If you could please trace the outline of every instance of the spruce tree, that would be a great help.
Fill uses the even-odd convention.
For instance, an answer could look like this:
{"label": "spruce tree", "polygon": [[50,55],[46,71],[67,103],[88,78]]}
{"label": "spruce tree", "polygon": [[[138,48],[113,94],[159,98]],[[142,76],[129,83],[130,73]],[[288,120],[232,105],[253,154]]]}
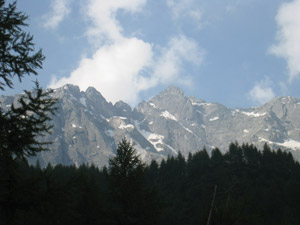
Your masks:
{"label": "spruce tree", "polygon": [[[16,105],[12,104],[11,108],[7,110],[0,108],[0,220],[6,224],[11,224],[16,210],[20,207],[18,199],[15,199],[15,192],[18,184],[17,179],[17,171],[18,161],[26,161],[26,157],[37,155],[36,153],[47,149],[47,143],[39,141],[39,137],[50,131],[51,127],[48,123],[50,119],[50,115],[54,113],[56,100],[50,97],[51,91],[43,91],[36,80],[34,89],[20,96]],[[33,40],[33,36],[23,30],[28,25],[26,22],[28,17],[25,13],[18,11],[16,1],[7,5],[4,0],[0,0],[0,90],[5,90],[5,88],[13,88],[13,79],[17,77],[21,83],[23,77],[27,75],[37,75],[37,69],[42,68],[42,64],[44,57],[41,50],[35,51]]]}
{"label": "spruce tree", "polygon": [[112,204],[113,218],[114,222],[121,225],[146,224],[156,225],[159,213],[158,211],[159,203],[157,193],[147,186],[147,181],[145,171],[146,166],[142,162],[140,159],[131,143],[124,138],[118,145],[116,156],[109,161],[109,170],[108,174],[112,199],[113,205]]}
{"label": "spruce tree", "polygon": [[15,76],[21,81],[24,76],[33,74],[37,75],[36,69],[42,68],[42,63],[45,58],[41,50],[35,51],[33,40],[33,36],[23,30],[24,27],[28,26],[27,21],[28,17],[25,13],[17,10],[16,1],[6,6],[4,0],[0,0],[0,89],[4,90],[6,86],[13,89],[13,84],[12,80]]}

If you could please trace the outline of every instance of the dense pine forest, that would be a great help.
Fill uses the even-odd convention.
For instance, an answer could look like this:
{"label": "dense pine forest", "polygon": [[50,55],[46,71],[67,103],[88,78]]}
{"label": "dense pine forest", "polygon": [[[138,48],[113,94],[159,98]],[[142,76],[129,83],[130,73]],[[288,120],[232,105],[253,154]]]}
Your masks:
{"label": "dense pine forest", "polygon": [[291,154],[280,150],[271,150],[266,144],[260,152],[254,145],[232,143],[226,153],[222,154],[219,149],[214,149],[210,156],[205,149],[193,154],[186,159],[179,153],[177,157],[171,157],[159,163],[154,161],[149,165],[143,164],[137,156],[133,147],[125,138],[118,144],[117,155],[110,160],[108,167],[100,169],[92,165],[83,165],[79,167],[58,165],[54,167],[41,168],[38,163],[34,167],[23,161],[15,162],[13,179],[9,180],[9,186],[1,186],[0,200],[1,204],[1,214],[0,221],[4,221],[8,224],[80,224],[84,225],[97,224],[209,224],[220,225],[224,224],[259,225],[300,224],[300,218],[300,168],[299,163],[295,162]]}

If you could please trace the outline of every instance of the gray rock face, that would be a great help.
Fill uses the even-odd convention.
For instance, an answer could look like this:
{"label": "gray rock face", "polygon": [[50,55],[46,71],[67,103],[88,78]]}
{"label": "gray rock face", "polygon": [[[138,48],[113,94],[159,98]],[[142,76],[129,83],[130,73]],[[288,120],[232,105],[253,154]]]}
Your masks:
{"label": "gray rock face", "polygon": [[[117,143],[124,137],[131,140],[138,153],[144,161],[148,162],[153,159],[160,160],[170,155],[176,155],[180,151],[183,155],[187,156],[189,152],[195,152],[205,147],[209,150],[215,147],[226,150],[230,142],[252,143],[260,148],[266,142],[274,148],[279,148],[290,151],[299,159],[300,154],[300,99],[291,97],[284,97],[276,98],[258,108],[238,109],[230,109],[220,104],[207,102],[190,97],[186,97],[181,89],[171,87],[167,89],[148,101],[143,101],[134,110],[127,104],[121,101],[114,104],[108,103],[96,89],[91,87],[82,93],[77,86],[66,85],[54,91],[54,97],[59,98],[57,115],[53,117],[54,128],[51,134],[44,137],[44,139],[53,143],[50,147],[51,151],[40,153],[35,159],[29,159],[33,162],[38,158],[42,166],[46,166],[49,162],[54,165],[59,164],[68,165],[72,164],[79,165],[84,163],[93,164],[100,167],[106,165],[110,157],[115,155]],[[15,101],[15,97],[9,96],[0,97],[1,106],[4,110]]]}

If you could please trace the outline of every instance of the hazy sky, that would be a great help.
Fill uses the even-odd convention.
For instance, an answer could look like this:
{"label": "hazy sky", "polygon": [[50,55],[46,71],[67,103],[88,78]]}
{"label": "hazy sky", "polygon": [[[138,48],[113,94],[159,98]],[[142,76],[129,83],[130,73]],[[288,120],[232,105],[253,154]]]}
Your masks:
{"label": "hazy sky", "polygon": [[[183,89],[187,96],[191,96],[208,101],[218,102],[232,108],[239,107],[257,106],[277,96],[287,95],[300,97],[300,0],[287,1],[277,0],[112,0],[18,0],[18,9],[25,12],[30,16],[28,31],[34,35],[36,47],[42,49],[46,57],[43,70],[40,69],[38,78],[44,87],[59,87],[67,83],[78,85],[83,90],[90,86],[94,86],[109,101],[115,102],[121,99],[133,105],[142,100],[147,100],[170,85],[178,86]],[[21,84],[15,84],[15,90],[9,90],[0,94],[10,94],[31,88],[34,77],[30,77]]]}

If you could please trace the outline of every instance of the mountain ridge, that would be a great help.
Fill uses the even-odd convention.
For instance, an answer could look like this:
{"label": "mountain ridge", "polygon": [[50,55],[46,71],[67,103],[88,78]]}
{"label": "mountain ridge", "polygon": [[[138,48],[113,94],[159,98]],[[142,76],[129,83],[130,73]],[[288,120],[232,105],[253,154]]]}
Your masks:
{"label": "mountain ridge", "polygon": [[[94,88],[90,87],[85,91],[80,91],[79,87],[69,84],[54,90],[53,96],[59,98],[57,116],[53,117],[54,127],[51,134],[47,135],[42,139],[53,142],[50,151],[41,153],[31,161],[38,159],[43,167],[49,162],[53,164],[74,164],[78,166],[84,163],[92,163],[100,167],[106,165],[110,157],[114,156],[117,144],[123,137],[127,137],[132,142],[138,153],[144,161],[159,160],[170,155],[176,155],[179,151],[185,156],[206,147],[208,151],[215,147],[225,150],[231,142],[250,143],[260,147],[266,142],[273,147],[291,151],[297,159],[300,154],[300,124],[298,120],[300,112],[300,99],[293,97],[277,97],[259,107],[232,109],[218,103],[212,103],[192,97],[187,97],[181,89],[171,86],[149,100],[143,101],[133,108],[123,101],[119,101],[114,104],[108,101]],[[17,97],[3,96],[0,99],[2,109],[8,108]]]}

